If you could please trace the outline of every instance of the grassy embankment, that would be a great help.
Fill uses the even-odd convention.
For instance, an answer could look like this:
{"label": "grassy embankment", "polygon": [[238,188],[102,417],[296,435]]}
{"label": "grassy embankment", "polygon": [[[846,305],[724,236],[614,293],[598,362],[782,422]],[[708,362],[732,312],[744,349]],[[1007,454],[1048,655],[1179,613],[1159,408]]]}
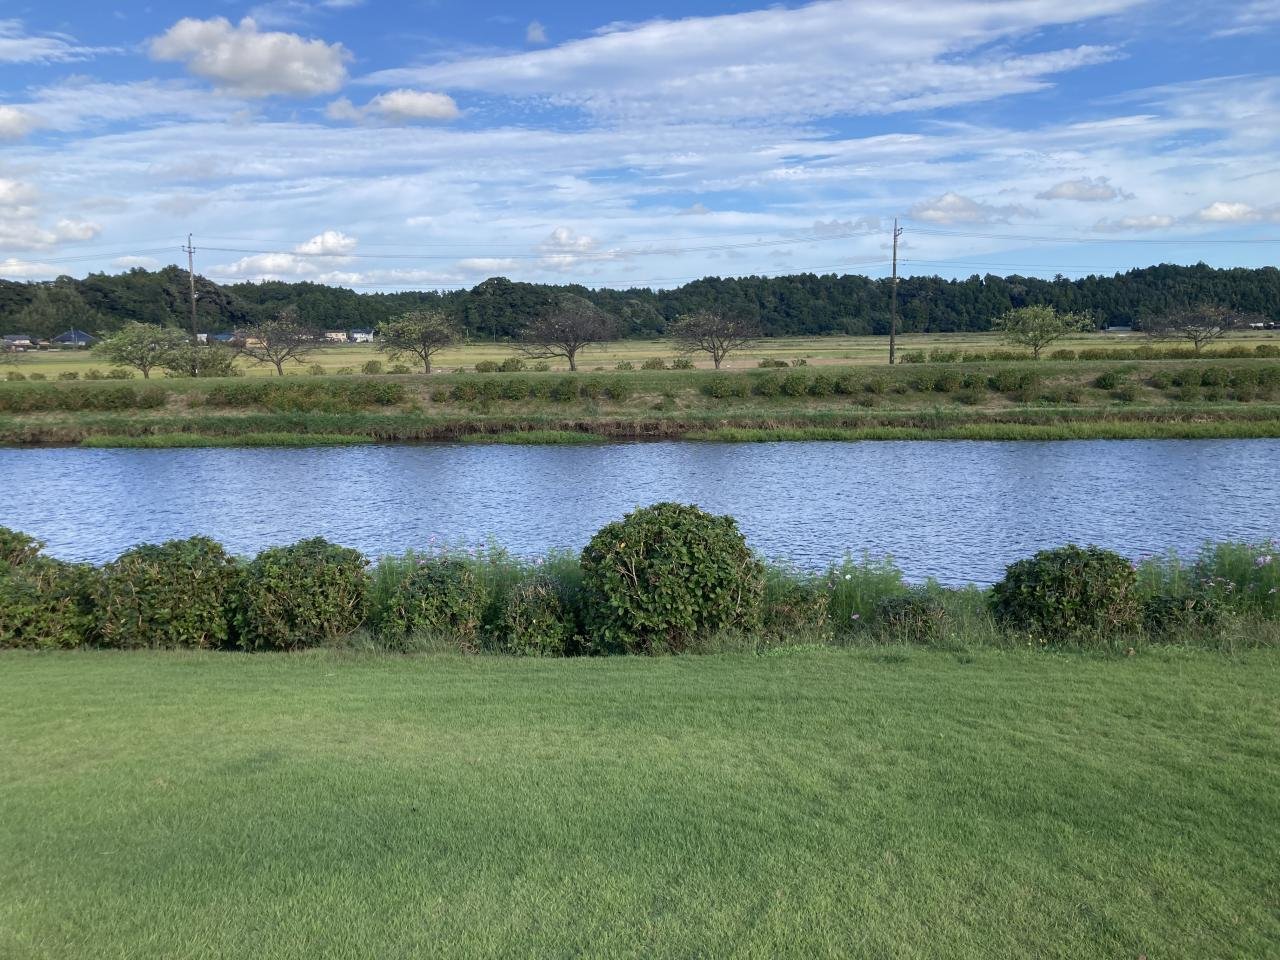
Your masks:
{"label": "grassy embankment", "polygon": [[745,370],[719,374],[703,370],[457,374],[206,380],[158,379],[151,381],[0,383],[0,443],[92,443],[96,445],[221,445],[229,442],[284,443],[450,440],[481,437],[526,443],[686,437],[693,439],[1038,439],[1280,436],[1280,360],[1236,358],[1195,360],[990,362],[913,364],[895,367],[858,365]]}
{"label": "grassy embankment", "polygon": [[1131,658],[1039,652],[791,649],[766,656],[533,660],[494,658],[92,652],[0,655],[0,850],[0,956],[25,958],[322,957],[833,957],[970,958],[1267,957],[1280,949],[1280,656],[1273,649],[1236,656],[1155,648]]}

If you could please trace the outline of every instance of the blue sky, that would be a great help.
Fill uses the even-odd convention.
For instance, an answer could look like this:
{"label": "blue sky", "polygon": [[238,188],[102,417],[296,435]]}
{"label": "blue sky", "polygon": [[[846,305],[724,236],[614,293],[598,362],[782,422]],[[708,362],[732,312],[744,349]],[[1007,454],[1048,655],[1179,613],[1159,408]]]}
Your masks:
{"label": "blue sky", "polygon": [[1280,0],[1226,0],[1202,4],[1156,0],[842,0],[784,5],[709,2],[514,5],[486,0],[214,0],[174,3],[5,0],[0,16],[0,277],[30,279],[177,262],[187,233],[194,233],[200,272],[217,279],[303,279],[375,289],[469,286],[489,276],[613,286],[672,286],[699,276],[820,272],[887,273],[891,219],[903,219],[903,272],[962,276],[988,272],[1078,276],[1165,261],[1260,266],[1280,256]]}

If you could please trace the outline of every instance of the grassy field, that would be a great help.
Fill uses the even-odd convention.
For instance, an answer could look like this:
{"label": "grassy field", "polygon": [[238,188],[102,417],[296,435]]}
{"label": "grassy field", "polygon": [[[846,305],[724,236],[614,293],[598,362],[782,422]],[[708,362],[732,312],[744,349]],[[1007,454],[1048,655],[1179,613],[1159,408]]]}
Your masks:
{"label": "grassy field", "polygon": [[[504,439],[525,442],[566,442],[579,433],[595,438],[814,439],[818,430],[824,439],[1043,439],[1280,436],[1280,360],[1263,358],[1208,358],[1200,360],[1117,360],[911,364],[890,368],[851,364],[714,374],[706,370],[584,373],[453,374],[252,379],[0,383],[0,444],[77,443],[160,446],[221,445],[236,442],[303,444],[340,442],[344,436],[379,441],[453,440],[484,434],[526,434]],[[783,391],[792,380],[800,385],[796,396]]]}
{"label": "grassy field", "polygon": [[[761,359],[805,360],[814,365],[887,364],[889,338],[877,336],[829,336],[764,339],[739,353],[731,354],[725,369],[753,369]],[[598,368],[610,370],[621,360],[638,367],[646,358],[661,357],[669,362],[678,355],[674,345],[666,340],[624,340],[586,348],[578,365],[583,372]],[[90,351],[45,351],[20,355],[15,369],[25,373],[41,373],[51,378],[67,371],[83,374],[91,368],[108,369],[111,365]],[[1010,349],[996,333],[955,333],[951,334],[905,334],[898,338],[898,349],[903,352],[935,349],[981,351]],[[314,363],[331,373],[348,366],[358,371],[368,360],[380,360],[388,367],[392,363],[370,343],[319,347],[303,364],[287,367],[291,373],[302,374]],[[433,364],[443,372],[471,369],[477,361],[499,361],[518,354],[511,343],[471,342],[442,352]],[[1055,343],[1051,349],[1114,348],[1137,348],[1151,343],[1143,334],[1097,334],[1075,336]],[[1280,343],[1280,331],[1245,331],[1232,334],[1216,343],[1215,347]],[[276,376],[273,366],[250,363],[242,358],[238,363],[248,376]],[[694,359],[699,367],[711,367],[710,361],[697,354]],[[554,370],[568,369],[563,360],[551,363]]]}
{"label": "grassy field", "polygon": [[1124,658],[1036,652],[788,649],[784,655],[552,661],[446,657],[88,653],[0,656],[0,955],[9,958],[209,958],[608,957],[1183,958],[1277,956],[1280,940],[1280,653],[1262,650],[1234,657],[1167,648]]}

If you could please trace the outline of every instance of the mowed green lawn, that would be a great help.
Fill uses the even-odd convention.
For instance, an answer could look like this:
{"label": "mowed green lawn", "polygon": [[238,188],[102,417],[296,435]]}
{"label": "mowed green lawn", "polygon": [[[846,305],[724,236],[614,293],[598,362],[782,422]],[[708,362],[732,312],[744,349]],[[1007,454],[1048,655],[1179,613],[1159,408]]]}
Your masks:
{"label": "mowed green lawn", "polygon": [[0,956],[123,958],[693,957],[1262,958],[1280,954],[1280,653],[1144,652],[1130,659],[1037,653],[801,650],[783,655],[541,661],[488,658],[198,654],[4,654],[0,664]]}

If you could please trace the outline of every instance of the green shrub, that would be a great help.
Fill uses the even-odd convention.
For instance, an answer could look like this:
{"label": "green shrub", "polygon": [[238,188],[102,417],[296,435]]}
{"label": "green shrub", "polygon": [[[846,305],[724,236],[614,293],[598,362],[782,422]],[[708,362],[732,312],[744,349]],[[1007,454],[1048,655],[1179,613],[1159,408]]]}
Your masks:
{"label": "green shrub", "polygon": [[1212,631],[1219,627],[1222,620],[1222,610],[1212,593],[1183,592],[1179,593],[1163,593],[1145,598],[1142,607],[1142,621],[1145,632],[1154,637],[1170,637],[1189,630]]}
{"label": "green shrub", "polygon": [[455,384],[451,392],[452,399],[462,402],[469,402],[477,400],[480,395],[480,386],[479,382],[470,380],[463,380]]}
{"label": "green shrub", "polygon": [[795,358],[790,362],[790,366],[794,368],[807,366],[807,358]]}
{"label": "green shrub", "polygon": [[397,363],[390,367],[388,373],[395,375],[407,375],[413,372],[411,368],[405,364],[401,363]]}
{"label": "green shrub", "polygon": [[28,379],[32,381],[43,381],[47,380],[47,376],[44,373],[34,372],[28,375]]}
{"label": "green shrub", "polygon": [[219,544],[202,536],[183,540],[175,540],[159,545],[142,545],[129,550],[102,568],[95,592],[97,637],[103,645],[124,648],[191,647],[214,648],[226,646],[230,637],[230,613],[227,602],[236,587],[237,565]]}
{"label": "green shrub", "polygon": [[486,378],[479,383],[478,388],[479,398],[484,401],[490,402],[499,399],[502,393],[502,384],[499,380],[492,378]]}
{"label": "green shrub", "polygon": [[1102,390],[1114,390],[1118,388],[1124,380],[1126,372],[1122,370],[1109,370],[1099,375],[1094,382],[1095,387]]}
{"label": "green shrub", "polygon": [[479,374],[497,372],[499,368],[498,362],[491,360],[484,360],[477,362],[474,366],[474,371]]}
{"label": "green shrub", "polygon": [[503,399],[516,401],[526,399],[529,395],[529,387],[527,381],[519,378],[506,378],[501,381],[500,395]]}
{"label": "green shrub", "polygon": [[9,566],[18,566],[36,558],[43,546],[42,542],[24,533],[5,527],[0,527],[0,569]]}
{"label": "green shrub", "polygon": [[938,348],[934,348],[929,351],[928,358],[928,363],[952,363],[959,362],[961,358],[960,352],[955,350],[946,350]]}
{"label": "green shrub", "polygon": [[361,372],[366,375],[381,375],[383,372],[383,365],[380,360],[372,359],[365,362],[361,367]]}
{"label": "green shrub", "polygon": [[781,380],[775,376],[763,376],[756,380],[754,384],[754,392],[758,395],[764,397],[774,397],[778,396],[782,389]]}
{"label": "green shrub", "polygon": [[363,622],[368,587],[365,569],[366,561],[358,551],[331,544],[322,538],[313,538],[288,546],[264,550],[246,566],[240,580],[234,622],[237,643],[246,650],[271,649],[290,650],[332,642],[355,630]]}
{"label": "green shrub", "polygon": [[1280,345],[1266,343],[1268,344],[1258,344],[1254,349],[1254,355],[1258,357],[1269,358],[1273,358],[1280,357]]}
{"label": "green shrub", "polygon": [[960,389],[964,386],[964,379],[960,373],[953,371],[946,371],[937,375],[934,381],[933,386],[934,391],[944,393],[950,393]]}
{"label": "green shrub", "polygon": [[634,370],[634,364],[630,361],[624,360],[616,363],[614,367],[615,371],[630,371]]}
{"label": "green shrub", "polygon": [[1129,383],[1122,383],[1117,389],[1113,391],[1112,396],[1115,400],[1126,403],[1135,401],[1138,397],[1138,389],[1136,385]]}
{"label": "green shrub", "polygon": [[1200,384],[1205,387],[1217,387],[1226,386],[1230,381],[1230,372],[1223,367],[1206,367],[1201,373]]}
{"label": "green shrub", "polygon": [[899,354],[898,359],[901,364],[922,364],[926,362],[926,353],[922,350],[916,351],[904,351]]}
{"label": "green shrub", "polygon": [[859,393],[862,387],[862,383],[856,375],[849,373],[844,373],[837,376],[834,381],[834,385],[835,393],[841,395],[853,395]]}
{"label": "green shrub", "polygon": [[784,368],[788,367],[787,361],[781,359],[769,358],[762,358],[758,364],[758,368]]}
{"label": "green shrub", "polygon": [[836,386],[835,380],[830,376],[825,374],[819,373],[808,383],[807,392],[811,395],[817,397],[824,397],[832,395],[835,392]]}
{"label": "green shrub", "polygon": [[1215,605],[1235,613],[1255,615],[1270,619],[1280,618],[1280,550],[1272,540],[1257,543],[1225,542],[1206,545],[1199,553],[1191,572],[1197,593],[1211,595]]}
{"label": "green shrub", "polygon": [[954,398],[957,402],[966,405],[972,406],[981,404],[986,398],[985,392],[976,389],[966,388],[955,393]]}
{"label": "green shrub", "polygon": [[1161,391],[1169,388],[1172,384],[1172,375],[1164,371],[1156,371],[1149,379],[1150,386]]}
{"label": "green shrub", "polygon": [[25,382],[27,379],[26,375],[18,371],[11,370],[6,372],[5,379],[9,382]]}
{"label": "green shrub", "polygon": [[751,385],[745,377],[731,374],[714,374],[706,382],[703,389],[710,396],[718,399],[747,396]]}
{"label": "green shrub", "polygon": [[1135,567],[1124,557],[1101,548],[1069,546],[1040,552],[1007,568],[1004,579],[993,587],[991,598],[993,613],[1003,623],[1016,629],[1031,631],[1051,642],[1074,638],[1103,639],[1133,630],[1140,621],[1141,607],[1136,584]]}
{"label": "green shrub", "polygon": [[314,376],[324,376],[327,372],[325,367],[318,363],[313,363],[308,368],[309,375]]}
{"label": "green shrub", "polygon": [[578,382],[572,377],[564,377],[551,386],[549,396],[551,400],[559,402],[569,402],[578,398]]}
{"label": "green shrub", "polygon": [[79,379],[79,374],[75,371],[66,371],[59,373],[57,379],[60,381],[75,381]]}
{"label": "green shrub", "polygon": [[547,372],[551,369],[549,361],[536,361],[531,365],[530,369],[535,372]]}
{"label": "green shrub", "polygon": [[575,636],[575,625],[561,597],[558,585],[549,577],[540,575],[519,583],[507,592],[494,631],[499,648],[511,654],[530,656],[564,656],[569,652]]}
{"label": "green shrub", "polygon": [[582,382],[580,386],[580,395],[586,399],[597,400],[601,398],[605,391],[605,385],[604,381],[597,377],[592,377]]}
{"label": "green shrub", "polygon": [[694,362],[690,357],[684,356],[673,359],[671,366],[671,370],[691,370],[696,368]]}
{"label": "green shrub", "polygon": [[806,375],[799,373],[792,373],[787,375],[782,379],[780,387],[783,394],[793,397],[799,397],[807,394],[809,381]]}
{"label": "green shrub", "polygon": [[634,392],[634,387],[630,380],[623,378],[613,378],[607,382],[606,391],[608,398],[615,402],[624,402],[630,398]]}
{"label": "green shrub", "polygon": [[446,402],[450,399],[451,395],[450,391],[442,387],[437,387],[430,391],[429,395],[431,402],[441,403]]}
{"label": "green shrub", "polygon": [[354,374],[354,368],[350,366],[340,366],[334,372],[336,376],[350,376]]}
{"label": "green shrub", "polygon": [[97,571],[91,565],[65,563],[48,557],[33,557],[17,565],[0,565],[0,648],[68,648],[84,645],[92,639],[93,617],[92,594]]}
{"label": "green shrub", "polygon": [[383,559],[374,570],[374,596],[370,618],[372,628],[387,645],[402,648],[415,638],[443,639],[463,650],[473,652],[477,650],[480,625],[486,598],[484,588],[472,564],[463,558],[448,555],[424,556],[409,553],[405,557]]}
{"label": "green shrub", "polygon": [[888,384],[884,377],[874,377],[867,380],[864,385],[864,389],[867,393],[874,394],[884,394],[888,388]]}
{"label": "green shrub", "polygon": [[1070,349],[1059,349],[1051,351],[1048,357],[1052,360],[1064,360],[1073,361],[1077,359],[1077,352]]}
{"label": "green shrub", "polygon": [[650,371],[655,370],[666,370],[668,366],[664,358],[646,358],[641,365],[641,369]]}
{"label": "green shrub", "polygon": [[886,638],[898,642],[932,645],[945,639],[949,616],[937,591],[921,588],[915,588],[901,595],[884,597],[876,605],[875,622]]}
{"label": "green shrub", "polygon": [[721,629],[750,629],[759,625],[764,585],[763,565],[749,550],[732,517],[711,515],[691,505],[660,503],[633,512],[597,532],[582,553],[586,613],[592,639],[604,649],[638,653],[679,652],[699,638]]}
{"label": "green shrub", "polygon": [[525,359],[513,356],[505,358],[499,365],[498,370],[504,373],[515,373],[524,371],[526,367]]}
{"label": "green shrub", "polygon": [[1003,393],[1013,393],[1032,390],[1038,385],[1039,379],[1035,372],[1012,369],[1003,369],[992,375],[989,379],[988,383],[991,389]]}

